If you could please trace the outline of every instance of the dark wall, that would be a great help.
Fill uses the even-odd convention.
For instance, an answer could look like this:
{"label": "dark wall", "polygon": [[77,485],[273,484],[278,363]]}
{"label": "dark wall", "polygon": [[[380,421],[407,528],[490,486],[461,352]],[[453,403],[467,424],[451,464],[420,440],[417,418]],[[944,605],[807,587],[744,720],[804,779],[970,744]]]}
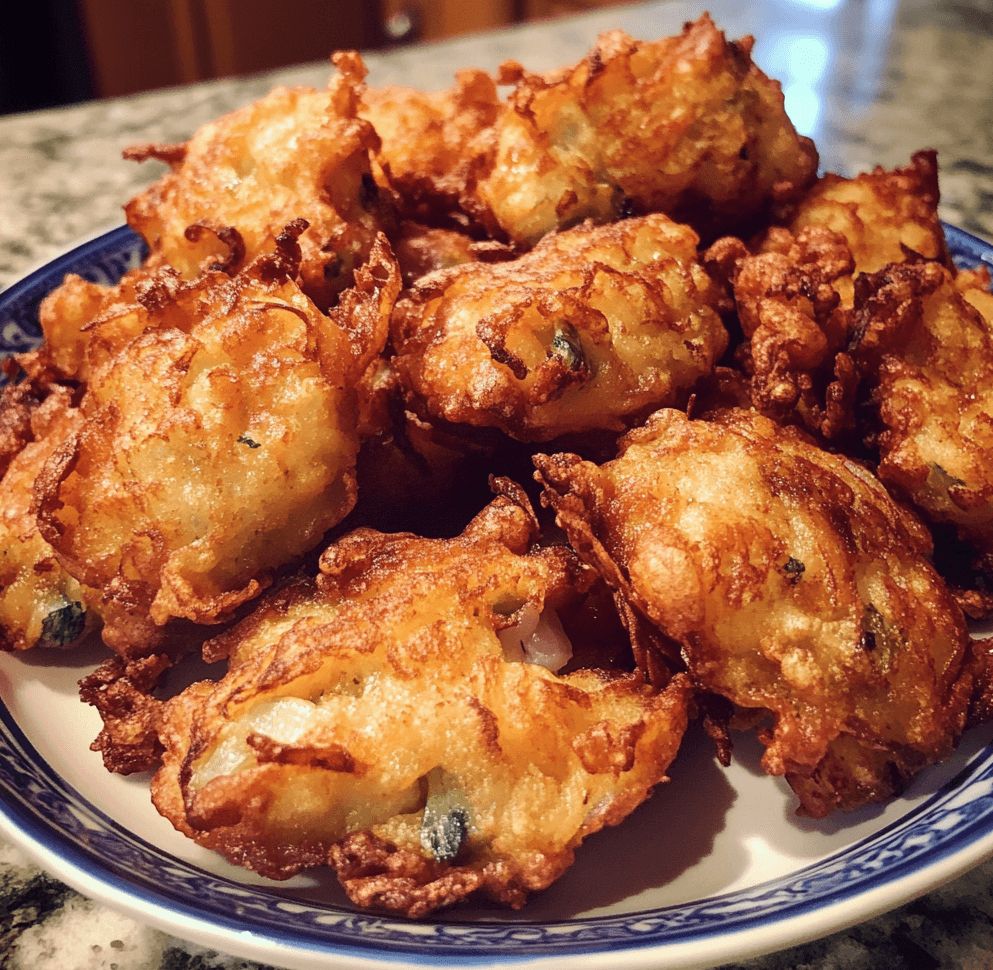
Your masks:
{"label": "dark wall", "polygon": [[30,0],[19,6],[17,18],[9,19],[0,33],[0,114],[43,108],[85,100],[92,95],[89,69],[76,6],[74,0]]}

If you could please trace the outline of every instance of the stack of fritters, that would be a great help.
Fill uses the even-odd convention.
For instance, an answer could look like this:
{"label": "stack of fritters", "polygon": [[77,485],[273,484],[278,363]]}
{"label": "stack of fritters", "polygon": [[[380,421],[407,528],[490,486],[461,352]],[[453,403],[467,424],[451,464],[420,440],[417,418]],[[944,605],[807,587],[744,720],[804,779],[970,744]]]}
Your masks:
{"label": "stack of fritters", "polygon": [[[0,568],[0,642],[5,649],[76,644],[97,628],[115,654],[81,683],[105,725],[94,745],[114,772],[154,771],[154,804],[182,833],[274,879],[329,863],[356,904],[418,916],[479,893],[516,907],[560,875],[587,834],[622,821],[669,773],[688,720],[699,718],[727,764],[736,730],[759,730],[766,772],[787,777],[808,815],[884,800],[954,749],[965,727],[993,717],[993,668],[962,614],[993,615],[990,454],[993,301],[988,274],[952,266],[938,216],[937,158],[925,150],[897,170],[817,178],[817,151],[786,118],[780,87],[750,62],[751,39],[730,43],[706,16],[654,44],[607,32],[579,65],[538,76],[511,62],[494,77],[468,69],[443,93],[365,87],[361,58],[342,52],[328,90],[279,90],[173,146],[140,145],[127,154],[168,160],[172,171],[125,208],[152,255],[113,287],[70,277],[41,307],[42,347],[10,363],[0,414],[4,555]],[[227,672],[166,698],[162,674],[195,649]]]}

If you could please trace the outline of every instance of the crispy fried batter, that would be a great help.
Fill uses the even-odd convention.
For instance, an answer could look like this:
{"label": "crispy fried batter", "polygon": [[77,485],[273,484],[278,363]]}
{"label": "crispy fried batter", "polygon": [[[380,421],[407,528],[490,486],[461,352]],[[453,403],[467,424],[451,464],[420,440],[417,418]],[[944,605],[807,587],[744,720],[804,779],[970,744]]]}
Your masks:
{"label": "crispy fried batter", "polygon": [[[850,179],[830,173],[824,174],[802,198],[789,223],[789,230],[795,234],[805,227],[825,227],[844,238],[854,259],[854,273],[874,273],[886,265],[917,256],[951,265],[946,243],[938,213],[939,193],[937,154],[932,150],[914,152],[909,164],[889,170],[879,167]],[[772,230],[762,248],[777,248],[776,230]],[[852,306],[852,290],[841,291],[845,306]]]}
{"label": "crispy fried batter", "polygon": [[479,136],[479,154],[462,205],[495,233],[503,233],[516,244],[532,245],[549,231],[592,218],[600,223],[636,213],[663,212],[693,225],[705,238],[732,231],[742,232],[768,205],[786,201],[807,187],[815,177],[818,157],[811,140],[798,136],[785,113],[780,85],[763,74],[751,61],[752,38],[729,43],[706,14],[679,34],[654,43],[638,42],[619,31],[605,33],[578,66],[544,76],[525,72],[519,64],[504,65],[501,80],[517,84],[492,131]]}
{"label": "crispy fried batter", "polygon": [[14,450],[8,459],[0,483],[0,649],[22,650],[37,646],[71,648],[98,625],[99,592],[82,585],[65,570],[38,529],[34,484],[45,461],[79,428],[82,419],[68,387],[28,378],[4,388],[0,400],[0,426],[13,438]]}
{"label": "crispy fried batter", "polygon": [[467,264],[423,278],[399,301],[390,326],[400,375],[413,394],[413,410],[452,423],[499,429],[521,441],[546,441],[562,434],[621,430],[653,407],[682,403],[695,381],[709,372],[726,346],[727,336],[717,310],[720,294],[696,259],[696,234],[659,214],[600,227],[585,225],[547,237],[534,250],[512,261],[493,265]]}
{"label": "crispy fried batter", "polygon": [[104,639],[122,654],[150,652],[169,618],[184,617],[200,623],[217,623],[267,585],[273,572],[316,544],[355,504],[354,465],[357,448],[354,381],[385,341],[388,315],[399,287],[398,271],[383,240],[329,319],[291,281],[299,253],[294,244],[299,225],[280,238],[278,253],[260,258],[234,279],[216,270],[176,289],[175,298],[150,313],[153,323],[93,372],[80,405],[83,426],[47,462],[37,483],[41,532],[74,577],[103,591]]}
{"label": "crispy fried batter", "polygon": [[[587,834],[622,821],[665,777],[693,711],[728,764],[733,730],[759,730],[767,773],[784,776],[813,817],[882,800],[951,751],[965,726],[993,720],[993,649],[969,640],[961,609],[993,616],[993,593],[944,569],[961,544],[938,541],[862,464],[818,448],[796,425],[855,455],[877,449],[881,479],[928,517],[939,539],[955,530],[976,553],[963,570],[993,581],[993,402],[993,299],[988,272],[954,270],[939,223],[936,153],[918,151],[905,168],[816,178],[817,152],[786,118],[781,89],[751,62],[752,38],[729,44],[706,14],[675,36],[649,44],[609,31],[580,64],[539,76],[510,61],[495,76],[467,69],[446,92],[366,88],[360,55],[343,51],[327,90],[282,89],[201,129],[187,144],[135,146],[126,156],[166,161],[172,171],[126,207],[152,255],[113,286],[70,276],[40,307],[43,347],[6,365],[0,411],[0,650],[74,644],[98,623],[116,655],[79,683],[104,725],[92,746],[115,773],[155,770],[153,802],[180,832],[261,875],[285,879],[306,866],[332,865],[355,904],[416,917],[479,894],[515,907],[562,875]],[[538,522],[521,488],[496,476],[530,466],[535,445],[576,453],[537,456],[538,481],[572,545],[538,545]],[[201,649],[228,672],[163,701],[178,660]]]}
{"label": "crispy fried batter", "polygon": [[44,340],[39,352],[43,360],[62,378],[85,381],[130,341],[150,326],[155,326],[155,317],[166,306],[174,301],[181,284],[179,275],[161,259],[153,257],[141,266],[126,273],[117,284],[109,285],[94,282],[69,273],[60,286],[47,295],[39,307],[39,318]]}
{"label": "crispy fried batter", "polygon": [[909,165],[890,170],[878,168],[850,179],[826,173],[791,210],[786,226],[773,225],[751,242],[750,249],[735,237],[718,240],[705,255],[704,262],[731,286],[745,339],[736,356],[751,380],[752,407],[782,422],[795,422],[830,440],[855,428],[854,408],[858,382],[856,367],[846,349],[851,339],[855,281],[858,274],[876,272],[891,263],[932,259],[951,265],[937,209],[939,198],[936,154],[932,151],[915,152]]}
{"label": "crispy fried batter", "polygon": [[100,752],[107,770],[124,775],[157,768],[163,750],[159,737],[159,721],[163,704],[152,693],[165,671],[172,666],[173,658],[165,653],[126,661],[116,655],[105,661],[80,682],[80,700],[97,708],[103,723],[100,733],[90,746],[91,750]]}
{"label": "crispy fried batter", "polygon": [[497,241],[487,240],[478,241],[463,233],[452,229],[435,228],[408,221],[401,224],[399,233],[393,241],[393,248],[399,264],[405,286],[411,286],[421,277],[435,271],[470,262],[498,262],[510,259],[514,254],[511,248]]}
{"label": "crispy fried batter", "polygon": [[44,396],[44,390],[39,387],[41,380],[27,379],[24,366],[33,370],[32,364],[26,362],[29,357],[37,358],[38,350],[19,357],[9,357],[3,361],[2,378],[8,381],[0,390],[0,476],[5,475],[12,461],[36,435],[32,425],[32,417]]}
{"label": "crispy fried batter", "polygon": [[678,411],[662,411],[622,440],[619,458],[600,467],[566,454],[535,459],[547,494],[573,544],[681,652],[695,686],[727,698],[740,708],[769,714],[773,724],[763,732],[765,771],[786,777],[801,799],[802,811],[817,816],[892,796],[922,767],[948,756],[963,729],[972,678],[964,667],[968,637],[962,613],[927,560],[931,538],[922,524],[892,501],[881,484],[859,464],[821,450],[802,435],[751,412],[726,412],[709,421],[692,421]]}
{"label": "crispy fried batter", "polygon": [[167,703],[162,734],[167,753],[152,785],[156,806],[177,828],[230,859],[270,877],[286,878],[304,866],[331,863],[355,903],[420,916],[478,891],[515,907],[563,873],[586,834],[619,822],[663,779],[685,729],[687,684],[679,678],[660,694],[636,675],[585,669],[560,675],[536,662],[524,662],[536,641],[559,641],[557,614],[575,609],[596,579],[565,547],[534,548],[538,526],[521,490],[504,481],[501,494],[454,540],[434,540],[359,530],[326,550],[316,584],[306,579],[263,601],[254,615],[207,647],[207,659],[229,655],[230,671],[219,684],[200,683]]}
{"label": "crispy fried batter", "polygon": [[993,573],[993,469],[989,466],[993,447],[993,298],[989,293],[989,276],[967,276],[959,283],[937,262],[898,264],[859,278],[856,289],[856,322],[852,353],[870,389],[872,404],[883,430],[875,438],[880,454],[879,477],[933,521],[951,523],[965,541],[978,551],[984,570]]}
{"label": "crispy fried batter", "polygon": [[784,232],[776,239],[781,248],[751,255],[741,241],[730,237],[717,241],[704,256],[705,265],[716,266],[731,287],[744,340],[737,349],[736,358],[750,379],[750,403],[753,408],[781,422],[795,418],[804,426],[829,438],[851,424],[851,399],[854,393],[854,380],[846,380],[850,362],[840,353],[848,341],[850,317],[834,284],[853,272],[854,262],[845,241],[831,230],[816,226],[802,229],[795,236]]}
{"label": "crispy fried batter", "polygon": [[397,193],[401,209],[407,216],[421,219],[459,222],[457,211],[459,197],[465,186],[469,163],[466,146],[493,125],[501,107],[494,80],[484,70],[468,69],[457,72],[455,85],[449,90],[429,93],[398,86],[363,89],[358,115],[372,124],[380,141],[375,157],[385,181]]}
{"label": "crispy fried batter", "polygon": [[338,70],[325,92],[307,88],[278,88],[264,98],[202,127],[180,152],[173,146],[138,146],[125,154],[137,159],[156,157],[169,161],[173,169],[125,207],[128,223],[145,238],[151,249],[189,280],[207,266],[234,273],[271,248],[276,235],[291,221],[303,217],[310,225],[302,237],[302,288],[323,310],[336,301],[338,294],[351,285],[354,271],[366,260],[379,232],[389,228],[392,212],[372,174],[369,154],[378,143],[373,128],[356,114],[366,68],[356,52],[340,52],[333,58]]}

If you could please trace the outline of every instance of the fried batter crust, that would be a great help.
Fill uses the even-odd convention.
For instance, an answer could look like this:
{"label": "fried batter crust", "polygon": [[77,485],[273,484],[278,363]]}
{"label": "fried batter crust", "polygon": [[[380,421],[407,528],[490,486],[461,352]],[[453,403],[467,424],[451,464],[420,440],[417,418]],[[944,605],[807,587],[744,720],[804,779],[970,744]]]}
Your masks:
{"label": "fried batter crust", "polygon": [[[78,430],[82,416],[74,406],[72,389],[47,380],[28,377],[0,391],[0,432],[6,440],[0,492],[0,649],[17,651],[39,646],[71,648],[98,625],[99,592],[79,583],[64,568],[38,529],[34,483],[46,461]],[[33,370],[36,363],[23,360],[25,365]]]}
{"label": "fried batter crust", "polygon": [[932,260],[951,266],[937,207],[939,200],[936,152],[928,150],[913,154],[910,164],[890,170],[879,167],[850,179],[827,173],[783,217],[784,224],[773,224],[747,245],[735,237],[719,239],[704,256],[705,265],[732,290],[744,337],[735,357],[749,379],[753,408],[781,422],[797,423],[824,438],[839,441],[843,433],[856,432],[855,408],[859,379],[851,354],[856,279],[862,273],[875,273],[888,264]]}
{"label": "fried batter crust", "polygon": [[676,36],[649,43],[636,41],[620,31],[605,32],[585,59],[574,67],[546,75],[529,74],[518,64],[503,65],[501,80],[517,84],[492,131],[480,137],[480,150],[462,205],[495,233],[502,232],[514,243],[530,246],[550,231],[590,218],[602,222],[637,213],[663,212],[691,224],[707,239],[730,231],[744,232],[752,219],[771,204],[786,202],[815,179],[818,156],[811,140],[798,136],[785,112],[780,84],[766,77],[751,61],[752,38],[729,43],[706,13]]}
{"label": "fried batter crust", "polygon": [[993,572],[993,475],[988,458],[993,451],[993,306],[988,275],[965,275],[959,280],[937,262],[891,265],[860,278],[856,289],[855,333],[852,353],[868,386],[881,429],[874,437],[880,453],[879,477],[933,521],[950,523],[978,553],[984,571]]}
{"label": "fried batter crust", "polygon": [[[325,550],[317,583],[305,579],[264,600],[254,615],[207,646],[206,659],[229,656],[230,671],[218,684],[200,683],[166,704],[162,733],[166,754],[152,786],[156,807],[180,830],[239,864],[271,877],[286,878],[304,866],[331,863],[354,902],[418,916],[479,891],[515,907],[563,873],[585,835],[623,819],[664,778],[685,727],[688,685],[679,678],[660,694],[636,675],[585,669],[560,676],[537,664],[508,659],[505,642],[526,614],[570,611],[597,577],[564,547],[534,548],[537,523],[520,489],[504,481],[501,494],[454,540],[433,540],[361,529]],[[430,818],[440,814],[457,834],[440,849],[426,841]]]}
{"label": "fried batter crust", "polygon": [[805,437],[752,412],[727,411],[708,421],[692,421],[678,411],[662,411],[622,440],[618,458],[599,467],[566,454],[535,459],[546,495],[573,544],[679,650],[696,687],[727,698],[740,708],[768,713],[772,725],[762,732],[765,771],[786,777],[801,799],[801,811],[816,816],[884,799],[900,789],[921,767],[949,755],[964,726],[972,678],[964,666],[969,638],[962,613],[927,560],[931,536],[915,517],[898,506],[862,465],[819,449]]}
{"label": "fried batter crust", "polygon": [[735,359],[748,378],[748,402],[756,410],[782,423],[795,422],[830,439],[851,425],[854,382],[850,361],[843,352],[849,338],[850,310],[844,307],[835,284],[853,272],[854,261],[844,238],[823,226],[800,229],[795,237],[785,231],[777,236],[778,248],[752,255],[741,241],[732,237],[719,240],[703,255],[704,263],[731,288],[744,340],[735,349]]}
{"label": "fried batter crust", "polygon": [[310,225],[302,237],[302,289],[324,310],[351,284],[354,271],[366,260],[378,233],[391,228],[393,215],[388,198],[378,191],[369,156],[379,142],[370,124],[357,116],[366,68],[356,52],[338,52],[333,59],[338,70],[325,92],[307,88],[279,88],[249,105],[200,128],[185,146],[136,146],[124,154],[137,160],[154,156],[170,162],[172,170],[124,207],[129,225],[142,235],[150,247],[188,280],[210,266],[236,272],[272,247],[275,237],[289,222],[303,217]]}
{"label": "fried batter crust", "polygon": [[103,725],[101,731],[90,746],[91,750],[100,752],[106,769],[119,774],[147,771],[157,767],[163,750],[159,737],[159,720],[162,704],[153,694],[163,675],[173,664],[173,658],[167,654],[158,654],[127,661],[117,656],[111,657],[80,681],[80,700],[98,709]]}
{"label": "fried batter crust", "polygon": [[363,89],[358,116],[371,123],[379,139],[379,145],[374,157],[386,183],[396,194],[401,212],[408,217],[444,222],[457,222],[458,201],[468,177],[469,158],[465,148],[494,124],[501,107],[494,80],[485,71],[469,69],[457,72],[455,86],[432,94],[401,86]]}
{"label": "fried batter crust", "polygon": [[491,240],[477,241],[467,234],[451,229],[432,227],[410,221],[401,222],[399,234],[391,241],[399,264],[405,286],[412,286],[419,278],[432,272],[471,262],[500,262],[512,258],[515,254],[510,246]]}
{"label": "fried batter crust", "polygon": [[61,378],[85,382],[130,341],[149,327],[155,327],[155,316],[175,300],[182,285],[179,275],[160,258],[151,257],[112,285],[96,283],[74,274],[68,274],[60,285],[47,295],[39,307],[39,317],[44,339],[39,351],[41,360]]}
{"label": "fried batter crust", "polygon": [[546,237],[534,250],[512,261],[492,265],[466,264],[422,278],[399,300],[390,325],[397,369],[412,392],[413,410],[456,424],[497,428],[521,441],[546,441],[563,434],[621,430],[655,407],[684,402],[694,382],[709,372],[727,345],[727,335],[716,308],[722,296],[696,259],[697,235],[660,214],[603,226],[585,225]]}
{"label": "fried batter crust", "polygon": [[[944,234],[938,214],[939,193],[937,153],[932,149],[914,152],[908,165],[888,170],[878,166],[871,171],[849,178],[827,173],[820,177],[801,200],[787,226],[793,234],[809,227],[827,228],[841,236],[848,245],[855,263],[853,274],[876,272],[889,263],[903,262],[913,255],[951,265]],[[762,249],[777,249],[776,230],[772,230],[762,245]],[[841,293],[845,306],[852,306],[852,284]]]}
{"label": "fried batter crust", "polygon": [[152,651],[166,621],[176,616],[207,624],[221,621],[268,584],[274,571],[310,548],[351,509],[355,499],[354,466],[359,444],[355,424],[354,381],[385,341],[388,315],[399,287],[398,270],[383,239],[374,246],[371,262],[357,273],[357,282],[327,318],[292,281],[298,255],[292,240],[300,225],[281,237],[277,254],[261,257],[234,279],[218,270],[176,287],[173,300],[132,311],[152,321],[91,374],[80,404],[81,426],[46,462],[36,484],[40,530],[67,570],[81,582],[101,589],[105,642],[125,655]]}

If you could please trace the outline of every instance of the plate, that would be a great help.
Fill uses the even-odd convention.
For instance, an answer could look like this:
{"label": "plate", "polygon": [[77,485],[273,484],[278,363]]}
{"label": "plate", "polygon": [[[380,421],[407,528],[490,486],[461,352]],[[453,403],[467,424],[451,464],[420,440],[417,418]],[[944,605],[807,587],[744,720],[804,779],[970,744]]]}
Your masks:
{"label": "plate", "polygon": [[[584,843],[567,875],[518,912],[463,906],[434,919],[412,921],[355,911],[330,872],[320,869],[279,884],[236,869],[174,832],[149,804],[147,776],[110,776],[88,744],[100,729],[98,714],[77,699],[76,682],[105,656],[103,646],[96,644],[69,658],[55,652],[0,656],[0,833],[75,890],[169,933],[233,955],[296,970],[511,967],[526,962],[543,968],[701,968],[766,953],[828,934],[904,903],[993,856],[993,726],[968,733],[951,761],[923,773],[905,795],[887,804],[816,822],[795,816],[795,797],[781,780],[764,777],[759,765],[761,745],[747,736],[737,741],[733,768],[720,769],[705,738],[691,731],[665,785],[618,828],[595,833]],[[27,350],[40,339],[35,312],[40,301],[70,270],[97,282],[112,282],[145,255],[140,239],[124,226],[88,241],[0,294],[0,352]],[[993,264],[993,246],[947,225],[948,242],[958,265]]]}

